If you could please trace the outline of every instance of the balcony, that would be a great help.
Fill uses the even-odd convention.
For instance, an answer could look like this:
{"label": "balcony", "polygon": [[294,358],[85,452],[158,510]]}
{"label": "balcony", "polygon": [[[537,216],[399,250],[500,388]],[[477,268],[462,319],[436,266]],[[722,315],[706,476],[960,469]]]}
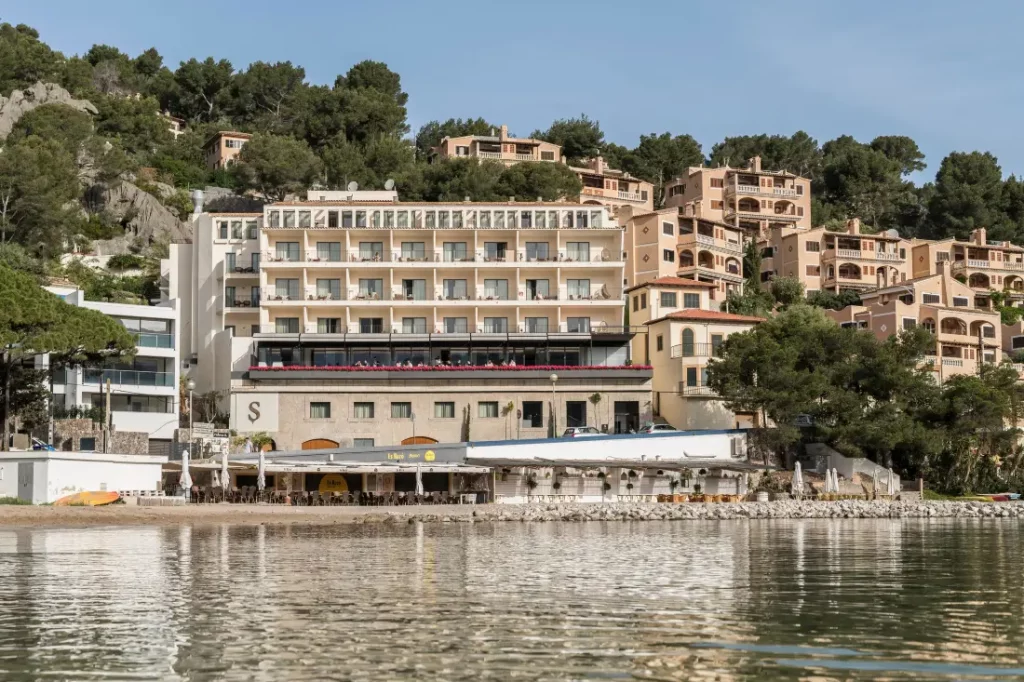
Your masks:
{"label": "balcony", "polygon": [[225,308],[232,312],[241,312],[258,310],[260,303],[260,297],[254,297],[256,298],[226,300],[224,304]]}
{"label": "balcony", "polygon": [[685,357],[721,357],[722,353],[722,344],[698,343],[682,344],[673,345],[670,350],[670,357],[674,359]]}
{"label": "balcony", "polygon": [[135,338],[135,345],[140,348],[149,348],[174,349],[174,335],[169,333],[138,333],[133,335]]}
{"label": "balcony", "polygon": [[687,397],[715,398],[717,396],[711,388],[707,386],[691,386],[679,385],[679,395]]}
{"label": "balcony", "polygon": [[82,377],[83,383],[94,384],[104,384],[109,380],[111,384],[122,386],[157,387],[174,387],[174,372],[156,372],[133,370],[99,369],[88,368],[82,370]]}
{"label": "balcony", "polygon": [[516,153],[511,156],[517,161],[533,161],[536,159],[532,153]]}
{"label": "balcony", "polygon": [[491,159],[500,160],[503,158],[503,154],[500,152],[479,151],[475,152],[477,157],[485,159]]}
{"label": "balcony", "polygon": [[231,279],[251,279],[259,277],[259,267],[250,267],[236,266],[233,268],[229,269],[225,266],[225,277]]}

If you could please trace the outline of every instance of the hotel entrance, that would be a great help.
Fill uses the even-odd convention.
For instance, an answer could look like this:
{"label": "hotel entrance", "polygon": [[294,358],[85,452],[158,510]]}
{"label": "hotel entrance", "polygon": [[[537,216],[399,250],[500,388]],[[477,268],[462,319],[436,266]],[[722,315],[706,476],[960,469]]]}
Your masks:
{"label": "hotel entrance", "polygon": [[626,434],[638,431],[640,427],[639,410],[639,401],[616,401],[614,404],[614,433],[619,434]]}

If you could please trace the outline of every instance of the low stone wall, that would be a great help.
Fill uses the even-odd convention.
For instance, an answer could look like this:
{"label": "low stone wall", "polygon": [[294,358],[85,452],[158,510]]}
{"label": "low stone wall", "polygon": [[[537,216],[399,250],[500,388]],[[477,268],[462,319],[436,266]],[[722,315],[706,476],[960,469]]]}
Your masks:
{"label": "low stone wall", "polygon": [[768,502],[655,504],[535,504],[486,506],[469,513],[445,513],[441,510],[367,515],[364,521],[369,522],[512,522],[686,520],[826,519],[863,518],[1001,518],[1024,519],[1024,503],[942,502],[912,502],[844,501],[830,502],[789,500]]}

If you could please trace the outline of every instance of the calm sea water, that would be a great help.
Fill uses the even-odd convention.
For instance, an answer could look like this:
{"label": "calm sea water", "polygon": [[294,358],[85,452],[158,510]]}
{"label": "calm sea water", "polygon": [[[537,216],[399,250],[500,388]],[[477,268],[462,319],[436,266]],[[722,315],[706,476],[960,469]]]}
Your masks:
{"label": "calm sea water", "polygon": [[0,679],[368,680],[373,679],[723,679],[988,679],[1024,676],[1024,524],[1015,521],[821,521],[358,526],[322,528],[210,526],[202,528],[0,529]]}

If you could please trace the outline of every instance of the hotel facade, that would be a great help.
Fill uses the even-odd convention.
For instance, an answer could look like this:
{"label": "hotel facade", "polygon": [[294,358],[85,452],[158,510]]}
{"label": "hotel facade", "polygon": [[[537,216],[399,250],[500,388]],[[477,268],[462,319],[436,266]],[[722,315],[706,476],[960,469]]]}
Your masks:
{"label": "hotel facade", "polygon": [[166,296],[185,298],[189,324],[185,352],[200,390],[222,391],[238,432],[266,431],[284,448],[386,445],[403,443],[547,436],[568,426],[593,426],[611,433],[635,430],[650,416],[650,369],[632,361],[630,340],[636,332],[623,324],[623,232],[607,207],[544,203],[401,203],[393,193],[311,192],[305,201],[269,204],[261,214],[197,214],[193,244],[174,245],[166,266]]}

